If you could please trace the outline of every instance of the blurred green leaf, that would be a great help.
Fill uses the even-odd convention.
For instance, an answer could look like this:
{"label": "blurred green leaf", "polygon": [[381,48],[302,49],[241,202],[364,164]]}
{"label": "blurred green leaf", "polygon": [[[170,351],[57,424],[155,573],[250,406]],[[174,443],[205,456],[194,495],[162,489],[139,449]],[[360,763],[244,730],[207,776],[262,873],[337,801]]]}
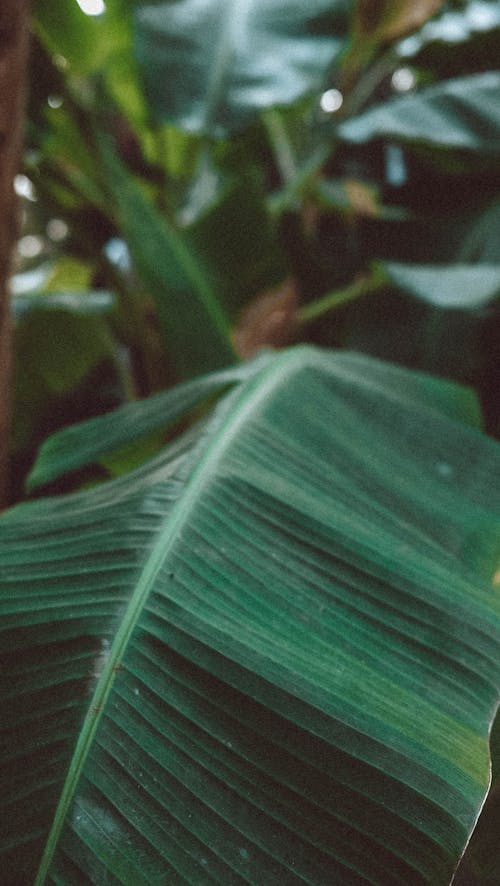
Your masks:
{"label": "blurred green leaf", "polygon": [[76,386],[83,378],[100,360],[113,354],[113,345],[106,324],[96,317],[76,313],[71,310],[63,310],[55,308],[47,311],[41,310],[31,312],[20,323],[17,334],[19,358],[22,367],[30,364],[43,380],[49,393],[60,394]]}
{"label": "blurred green leaf", "polygon": [[88,291],[91,287],[92,278],[94,269],[89,262],[85,262],[69,255],[60,255],[51,265],[49,274],[43,288],[47,291],[53,291],[68,290],[82,292]]}
{"label": "blurred green leaf", "polygon": [[427,145],[442,148],[471,151],[487,155],[500,155],[500,72],[495,71],[441,82],[420,91],[396,98],[370,108],[358,116],[341,123],[336,130],[339,136],[347,141],[361,143],[376,139],[393,140]]}
{"label": "blurred green leaf", "polygon": [[496,198],[478,213],[475,213],[464,234],[457,257],[457,261],[468,262],[477,262],[492,263],[498,260],[498,245],[500,241],[500,199]]}
{"label": "blurred green leaf", "polygon": [[171,222],[155,208],[153,201],[146,196],[137,182],[120,160],[106,138],[98,136],[100,153],[110,199],[109,210],[128,245],[136,269],[142,283],[154,300],[168,355],[180,379],[234,362],[235,356],[230,343],[229,324],[215,290],[211,286],[199,257]]}
{"label": "blurred green leaf", "polygon": [[35,0],[33,11],[33,23],[35,32],[47,49],[55,55],[61,65],[69,64],[69,74],[80,76],[95,73],[103,69],[111,56],[130,48],[130,5],[127,0],[108,0],[105,14],[95,18],[84,13],[75,0],[64,3],[64,15],[58,0]]}
{"label": "blurred green leaf", "polygon": [[[56,176],[55,183],[63,188],[68,187],[89,205],[106,212],[106,197],[100,169],[96,165],[96,159],[90,143],[90,119],[81,115],[80,111],[76,112],[75,107],[63,103],[60,107],[47,109],[46,114],[49,125],[47,133],[41,133],[40,144],[42,171],[42,179],[45,173],[45,166],[49,167],[49,173]],[[83,118],[88,130],[85,134],[81,126]]]}
{"label": "blurred green leaf", "polygon": [[500,264],[477,264],[473,265],[453,264],[439,266],[431,265],[426,266],[386,262],[381,265],[394,285],[435,307],[469,311],[481,309],[487,305],[500,294]]}
{"label": "blurred green leaf", "polygon": [[91,264],[67,255],[63,255],[52,261],[47,262],[28,272],[15,275],[12,282],[13,304],[14,319],[20,320],[24,315],[33,311],[51,312],[60,311],[75,315],[92,315],[97,316],[110,313],[116,305],[116,296],[108,290],[92,288],[91,282],[94,270]]}
{"label": "blurred green leaf", "polygon": [[116,303],[114,295],[106,290],[90,290],[85,292],[77,291],[57,292],[35,291],[28,294],[14,296],[13,302],[14,319],[19,319],[26,314],[35,311],[66,311],[72,314],[89,315],[96,315],[107,314],[112,310]]}
{"label": "blurred green leaf", "polygon": [[192,202],[183,210],[183,216],[189,219],[192,212],[196,219],[186,226],[184,233],[186,241],[195,254],[199,255],[207,269],[207,276],[232,320],[236,318],[247,302],[261,290],[281,281],[287,274],[286,260],[277,230],[267,209],[264,190],[253,174],[232,175],[216,188],[215,197],[202,211]]}
{"label": "blurred green leaf", "polygon": [[178,2],[142,2],[135,5],[135,48],[151,109],[158,119],[171,121],[184,130],[220,135],[244,125],[259,111],[275,105],[292,103],[307,93],[319,90],[329,69],[345,47],[348,28],[348,15],[350,4],[347,0],[309,0],[308,4],[275,0],[234,0],[227,2],[211,0],[181,0]]}
{"label": "blurred green leaf", "polygon": [[[15,336],[15,376],[13,432],[12,447],[14,451],[28,449],[44,425],[47,413],[58,399],[68,396],[105,360],[116,361],[116,346],[104,319],[89,312],[75,311],[59,305],[57,301],[48,310],[43,307],[23,312],[18,320]],[[41,294],[35,298],[42,301],[46,295]]]}

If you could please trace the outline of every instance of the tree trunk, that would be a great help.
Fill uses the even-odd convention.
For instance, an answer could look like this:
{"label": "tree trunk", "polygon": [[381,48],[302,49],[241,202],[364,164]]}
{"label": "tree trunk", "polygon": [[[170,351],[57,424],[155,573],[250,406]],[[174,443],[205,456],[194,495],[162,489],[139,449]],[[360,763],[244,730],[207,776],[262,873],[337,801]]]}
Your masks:
{"label": "tree trunk", "polygon": [[19,166],[22,137],[27,76],[27,60],[29,40],[29,0],[0,0],[0,507],[7,505],[8,485],[8,463],[10,412],[11,370],[11,331],[8,283],[11,270],[11,260],[17,236],[17,203],[12,183]]}

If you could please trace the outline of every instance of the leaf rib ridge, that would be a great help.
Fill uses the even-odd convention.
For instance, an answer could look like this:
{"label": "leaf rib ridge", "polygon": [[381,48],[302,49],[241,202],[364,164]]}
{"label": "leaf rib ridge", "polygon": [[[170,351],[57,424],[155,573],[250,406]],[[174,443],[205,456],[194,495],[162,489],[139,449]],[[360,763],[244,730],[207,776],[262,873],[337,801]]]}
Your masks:
{"label": "leaf rib ridge", "polygon": [[199,493],[212,473],[212,469],[220,460],[247,419],[283,379],[283,374],[303,364],[305,355],[310,353],[309,348],[300,348],[277,359],[271,366],[260,371],[237,392],[235,399],[231,398],[231,406],[225,420],[217,430],[211,443],[185,486],[184,491],[160,527],[155,541],[144,564],[138,581],[126,609],[93,694],[68,770],[35,880],[33,886],[43,886],[46,878],[87,758],[102,718],[103,712],[112,689],[118,666],[123,658],[130,639],[167,555],[190,513]]}
{"label": "leaf rib ridge", "polygon": [[233,4],[232,0],[226,1],[224,15],[225,23],[221,29],[219,42],[214,55],[214,63],[208,85],[206,107],[204,111],[202,127],[207,130],[216,126],[217,113],[221,103],[228,67],[231,61],[233,50],[232,38],[236,36],[241,27],[241,22],[247,18],[249,4],[247,0],[243,3]]}

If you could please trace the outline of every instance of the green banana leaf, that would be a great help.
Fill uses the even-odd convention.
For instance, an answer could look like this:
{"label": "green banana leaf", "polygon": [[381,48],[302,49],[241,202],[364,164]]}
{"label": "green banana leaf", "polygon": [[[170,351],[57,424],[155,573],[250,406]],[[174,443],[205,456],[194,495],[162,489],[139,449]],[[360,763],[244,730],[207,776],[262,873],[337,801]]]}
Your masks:
{"label": "green banana leaf", "polygon": [[220,135],[243,126],[259,111],[275,105],[290,104],[307,93],[319,90],[330,67],[339,56],[346,44],[351,3],[344,0],[309,0],[308,4],[279,0],[181,0],[181,2],[142,2],[136,4],[134,21],[135,51],[150,107],[158,119],[171,121],[184,130]]}
{"label": "green banana leaf", "polygon": [[[261,367],[265,367],[272,358],[271,353],[264,351],[252,360],[199,377],[144,399],[123,405],[107,414],[66,427],[47,438],[41,447],[26,484],[29,491],[58,479],[67,473],[100,462],[103,458],[155,431],[166,430],[190,412],[194,407],[251,377]],[[412,392],[418,397],[425,395],[426,401],[456,420],[481,428],[481,416],[476,398],[471,390],[415,372],[409,373],[386,366],[384,370],[384,379],[394,393],[397,389],[403,398],[408,398]]]}
{"label": "green banana leaf", "polygon": [[19,505],[0,520],[2,707],[0,851],[3,883],[74,884],[329,884],[448,884],[483,803],[489,780],[488,732],[498,703],[500,680],[500,600],[495,589],[500,548],[499,445],[457,419],[462,409],[460,389],[425,379],[363,357],[299,347],[262,363],[218,404],[210,416],[133,474],[81,493]]}
{"label": "green banana leaf", "polygon": [[350,142],[363,143],[377,138],[424,144],[429,146],[479,152],[486,155],[498,155],[500,151],[500,71],[492,71],[444,81],[417,92],[398,97],[373,107],[356,117],[345,121],[338,126],[337,132],[340,137]]}
{"label": "green banana leaf", "polygon": [[[66,473],[99,461],[103,455],[107,455],[157,430],[167,430],[173,423],[187,414],[193,407],[253,374],[258,362],[241,364],[191,380],[166,391],[151,395],[149,398],[128,403],[105,415],[66,427],[45,441],[27,480],[27,489],[31,490],[57,479]],[[264,364],[267,358],[263,356],[257,359]]]}

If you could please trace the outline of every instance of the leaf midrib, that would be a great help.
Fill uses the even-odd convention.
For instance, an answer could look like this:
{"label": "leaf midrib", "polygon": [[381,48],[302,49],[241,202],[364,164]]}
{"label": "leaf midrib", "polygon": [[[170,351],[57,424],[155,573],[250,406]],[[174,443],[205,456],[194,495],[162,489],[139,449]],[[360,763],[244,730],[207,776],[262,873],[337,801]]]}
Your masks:
{"label": "leaf midrib", "polygon": [[282,354],[271,365],[259,371],[242,386],[230,411],[187,483],[183,493],[160,527],[154,544],[144,565],[111,647],[108,658],[95,688],[68,770],[35,881],[33,886],[43,886],[48,873],[89,753],[112,689],[118,668],[126,652],[129,642],[161,568],[206,484],[213,475],[214,468],[223,456],[251,414],[256,411],[278,384],[282,383],[284,374],[292,372],[294,368],[304,364],[305,354],[312,355],[308,347]]}
{"label": "leaf midrib", "polygon": [[234,50],[234,37],[242,27],[242,23],[246,19],[250,5],[249,0],[242,2],[234,3],[233,0],[226,0],[222,14],[223,23],[220,29],[220,37],[213,56],[214,60],[210,77],[207,84],[206,105],[203,116],[203,129],[208,132],[211,126],[216,126],[218,113],[223,97],[223,89],[227,73],[230,66]]}

